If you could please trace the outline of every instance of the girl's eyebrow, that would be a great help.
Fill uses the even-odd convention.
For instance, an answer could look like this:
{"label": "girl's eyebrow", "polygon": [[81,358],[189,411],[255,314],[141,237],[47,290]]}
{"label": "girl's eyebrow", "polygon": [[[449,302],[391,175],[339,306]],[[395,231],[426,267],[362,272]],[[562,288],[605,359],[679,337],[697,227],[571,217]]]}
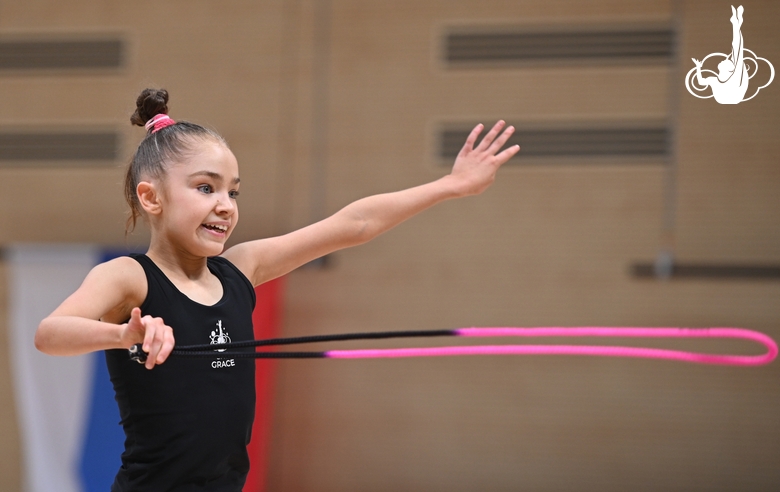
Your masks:
{"label": "girl's eyebrow", "polygon": [[[223,176],[218,173],[211,171],[202,170],[204,171],[198,171],[189,175],[190,178],[197,176],[207,176],[219,181],[224,181]],[[232,181],[234,185],[240,183],[240,177],[235,177]]]}

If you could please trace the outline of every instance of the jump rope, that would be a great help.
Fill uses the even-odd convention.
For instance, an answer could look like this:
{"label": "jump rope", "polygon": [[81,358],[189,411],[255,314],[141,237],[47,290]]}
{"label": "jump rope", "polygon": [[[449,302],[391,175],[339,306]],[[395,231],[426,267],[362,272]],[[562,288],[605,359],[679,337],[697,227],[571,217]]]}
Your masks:
{"label": "jump rope", "polygon": [[[270,359],[309,359],[313,358],[346,359],[402,358],[417,357],[481,355],[578,355],[639,358],[672,360],[704,364],[742,366],[755,366],[768,364],[778,356],[778,346],[772,338],[760,332],[741,328],[652,328],[630,327],[543,327],[535,328],[504,327],[486,327],[437,330],[352,333],[306,336],[302,337],[264,339],[218,344],[176,346],[170,355],[189,357],[224,357]],[[428,337],[458,337],[479,338],[502,337],[595,337],[733,339],[749,340],[762,344],[768,351],[763,355],[738,355],[718,354],[640,347],[583,345],[483,345],[341,350],[299,352],[239,351],[235,349],[293,345],[308,343],[399,338],[423,338]],[[129,349],[130,359],[145,363],[147,355],[142,349],[142,344],[137,344]]]}

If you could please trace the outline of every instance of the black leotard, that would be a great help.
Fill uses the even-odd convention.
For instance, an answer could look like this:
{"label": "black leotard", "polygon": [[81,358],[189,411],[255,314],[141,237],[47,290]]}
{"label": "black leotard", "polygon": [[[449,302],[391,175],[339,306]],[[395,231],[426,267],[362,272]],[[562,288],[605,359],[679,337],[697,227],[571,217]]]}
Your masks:
{"label": "black leotard", "polygon": [[[126,437],[121,467],[111,488],[112,492],[142,491],[147,492],[241,491],[250,467],[246,447],[249,442],[255,407],[254,362],[250,359],[221,357],[216,350],[213,358],[195,358],[173,357],[151,370],[129,359],[127,350],[107,350],[106,357]],[[173,329],[176,344],[185,345],[250,340],[254,338],[251,316],[255,303],[254,289],[246,277],[225,258],[208,258],[208,268],[223,284],[223,298],[212,307],[199,304],[181,293],[156,265],[146,255],[133,255],[146,271],[148,286],[147,298],[140,307],[142,314],[160,318]]]}

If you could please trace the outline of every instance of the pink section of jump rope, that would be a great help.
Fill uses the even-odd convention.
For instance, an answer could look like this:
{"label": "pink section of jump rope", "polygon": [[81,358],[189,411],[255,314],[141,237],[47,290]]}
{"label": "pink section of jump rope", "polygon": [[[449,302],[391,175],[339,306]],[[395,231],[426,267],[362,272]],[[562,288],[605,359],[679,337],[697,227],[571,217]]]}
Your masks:
{"label": "pink section of jump rope", "polygon": [[495,328],[464,328],[453,331],[457,336],[470,337],[505,337],[509,336],[530,337],[627,337],[654,338],[732,338],[750,340],[763,344],[767,349],[767,353],[753,356],[710,354],[651,348],[611,346],[530,345],[469,346],[327,351],[325,357],[344,359],[371,358],[391,358],[470,355],[579,355],[644,358],[674,360],[706,364],[753,366],[767,364],[776,358],[778,351],[777,344],[768,336],[755,331],[738,328],[717,328],[699,329],[677,328],[642,328],[586,327],[565,328],[559,327],[529,328],[497,327]]}

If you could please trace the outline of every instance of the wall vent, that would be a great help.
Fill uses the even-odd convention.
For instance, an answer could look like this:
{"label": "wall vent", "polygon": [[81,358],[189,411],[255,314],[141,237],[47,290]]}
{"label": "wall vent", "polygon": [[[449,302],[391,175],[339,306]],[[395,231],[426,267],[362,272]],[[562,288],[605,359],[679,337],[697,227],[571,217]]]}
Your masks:
{"label": "wall vent", "polygon": [[[593,157],[637,157],[657,159],[666,159],[669,153],[669,129],[665,126],[659,125],[639,127],[614,125],[614,126],[593,126],[589,127],[545,129],[518,128],[505,146],[517,144],[521,145],[521,151],[512,160],[518,162],[528,158],[570,158]],[[439,157],[447,163],[456,157],[463,145],[472,127],[444,125],[440,130],[439,139]]]}
{"label": "wall vent", "polygon": [[75,160],[80,165],[92,166],[114,161],[118,158],[120,137],[118,133],[107,131],[90,133],[46,132],[5,132],[0,132],[0,167],[49,167],[72,166]]}
{"label": "wall vent", "polygon": [[[773,265],[769,264],[761,265],[735,264],[673,263],[668,276],[675,279],[684,279],[759,280],[780,280],[780,265]],[[664,275],[658,272],[654,263],[636,263],[631,266],[631,273],[633,277],[650,279],[657,278],[663,279]]]}
{"label": "wall vent", "polygon": [[600,30],[573,30],[523,31],[519,29],[497,28],[489,29],[481,28],[452,30],[445,34],[444,61],[449,67],[488,66],[503,66],[515,64],[604,62],[617,63],[635,62],[648,63],[669,63],[672,57],[674,33],[671,27],[642,27],[628,28],[624,27]]}
{"label": "wall vent", "polygon": [[11,40],[0,40],[0,71],[39,70],[105,69],[116,69],[122,66],[124,49],[122,41],[117,39],[88,40]]}

